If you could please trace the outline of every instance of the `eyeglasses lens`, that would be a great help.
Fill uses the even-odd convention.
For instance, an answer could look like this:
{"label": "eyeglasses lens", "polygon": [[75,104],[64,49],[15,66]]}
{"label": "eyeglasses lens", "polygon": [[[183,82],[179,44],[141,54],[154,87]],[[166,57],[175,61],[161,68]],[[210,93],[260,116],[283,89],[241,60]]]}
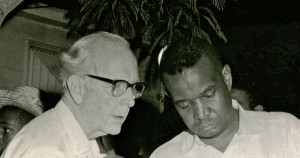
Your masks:
{"label": "eyeglasses lens", "polygon": [[[114,96],[120,96],[124,93],[125,93],[129,85],[128,84],[128,83],[121,81],[117,82],[116,82],[114,86],[113,93]],[[133,93],[134,97],[135,95],[135,99],[141,96],[142,96],[143,93],[146,87],[144,84],[140,83],[136,83],[132,85]]]}

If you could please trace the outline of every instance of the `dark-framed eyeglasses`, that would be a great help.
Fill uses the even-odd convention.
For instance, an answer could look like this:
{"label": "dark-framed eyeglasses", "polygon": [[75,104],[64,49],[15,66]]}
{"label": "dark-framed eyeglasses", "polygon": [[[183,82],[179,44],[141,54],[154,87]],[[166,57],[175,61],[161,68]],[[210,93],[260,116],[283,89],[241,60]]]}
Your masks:
{"label": "dark-framed eyeglasses", "polygon": [[138,82],[131,84],[128,82],[124,80],[114,80],[97,76],[88,74],[85,75],[94,79],[100,80],[105,82],[113,84],[112,91],[113,96],[117,97],[120,96],[125,93],[128,88],[131,87],[133,91],[134,99],[136,99],[142,96],[147,86],[147,84],[142,82]]}

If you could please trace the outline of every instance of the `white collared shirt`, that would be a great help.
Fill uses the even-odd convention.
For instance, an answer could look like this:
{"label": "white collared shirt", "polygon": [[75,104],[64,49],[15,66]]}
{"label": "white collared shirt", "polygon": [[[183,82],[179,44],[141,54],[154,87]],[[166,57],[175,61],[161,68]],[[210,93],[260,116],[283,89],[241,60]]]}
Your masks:
{"label": "white collared shirt", "polygon": [[104,154],[101,154],[100,149],[98,145],[96,140],[95,139],[90,141],[91,147],[95,156],[95,158],[104,158],[108,155]]}
{"label": "white collared shirt", "polygon": [[266,112],[262,112],[244,111],[234,99],[232,102],[234,108],[239,108],[239,130],[231,141],[227,148],[223,153],[213,147],[202,142],[197,135],[190,134],[186,130],[175,137],[155,150],[149,158],[164,158],[168,157],[177,158],[246,158],[300,158],[300,120],[290,114],[279,112],[270,113]]}
{"label": "white collared shirt", "polygon": [[99,148],[95,140],[89,141],[83,130],[71,112],[68,108],[63,101],[60,101],[55,108],[48,111],[33,120],[21,129],[8,146],[2,154],[1,158],[103,158],[105,155],[100,154]]}

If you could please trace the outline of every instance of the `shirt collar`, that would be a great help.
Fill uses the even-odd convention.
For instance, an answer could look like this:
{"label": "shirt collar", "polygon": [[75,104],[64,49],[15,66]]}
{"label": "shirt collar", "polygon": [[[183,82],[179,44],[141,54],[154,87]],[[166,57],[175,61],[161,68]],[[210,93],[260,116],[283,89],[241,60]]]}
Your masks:
{"label": "shirt collar", "polygon": [[107,154],[101,154],[100,149],[96,140],[94,139],[95,140],[91,140],[90,143],[91,146],[94,153],[95,153],[95,157],[100,158],[108,157],[107,156]]}
{"label": "shirt collar", "polygon": [[258,135],[262,133],[263,127],[259,121],[255,120],[254,119],[251,115],[256,112],[251,111],[247,111],[242,108],[241,106],[236,100],[232,99],[232,104],[233,108],[238,109],[239,111],[239,127],[238,134],[241,135]]}
{"label": "shirt collar", "polygon": [[77,121],[74,116],[65,103],[61,100],[59,102],[54,109],[54,110],[60,118],[67,134],[69,138],[70,144],[71,144],[73,149],[73,153],[76,155],[83,155],[81,154],[90,155],[94,155],[91,150],[91,146],[90,142],[87,137],[83,130]]}
{"label": "shirt collar", "polygon": [[[250,115],[257,112],[249,111],[245,111],[241,106],[236,100],[232,99],[232,106],[233,108],[238,110],[239,112],[239,129],[237,134],[242,137],[252,135],[254,136],[263,133],[263,127],[260,122],[253,119]],[[197,143],[199,145],[205,145],[198,136],[188,129],[187,131],[182,132],[184,139],[182,140],[186,140],[182,143],[182,149],[186,150],[187,151],[192,149],[188,148],[191,146],[187,145],[191,142]],[[193,139],[194,141],[190,140]],[[189,137],[192,136],[194,137]]]}

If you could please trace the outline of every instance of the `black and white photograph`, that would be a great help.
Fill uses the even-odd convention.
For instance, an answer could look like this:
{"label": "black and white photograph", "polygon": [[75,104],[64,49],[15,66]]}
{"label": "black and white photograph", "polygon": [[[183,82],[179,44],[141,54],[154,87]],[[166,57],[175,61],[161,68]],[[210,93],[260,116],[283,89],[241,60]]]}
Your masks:
{"label": "black and white photograph", "polygon": [[0,158],[300,158],[300,0],[295,0],[0,0]]}

